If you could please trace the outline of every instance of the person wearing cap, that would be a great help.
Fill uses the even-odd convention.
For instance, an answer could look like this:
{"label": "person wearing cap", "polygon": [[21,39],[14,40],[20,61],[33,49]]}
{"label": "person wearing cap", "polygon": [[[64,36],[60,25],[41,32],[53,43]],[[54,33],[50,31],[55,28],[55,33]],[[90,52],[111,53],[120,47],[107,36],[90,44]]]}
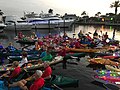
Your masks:
{"label": "person wearing cap", "polygon": [[[13,83],[13,84],[9,84],[8,87],[16,87],[17,86],[20,87],[22,90],[28,90],[29,87],[29,90],[38,90],[44,86],[45,81],[44,81],[44,78],[41,77],[43,73],[42,72],[41,70],[36,70],[36,72],[31,77],[27,78],[26,80],[24,79],[20,81],[16,82]],[[34,82],[32,84],[30,83],[29,85],[26,84],[29,82],[29,78],[34,78],[35,79]],[[30,85],[31,84],[31,85]],[[27,85],[27,86],[26,85]],[[28,87],[27,87],[28,86]]]}
{"label": "person wearing cap", "polygon": [[44,63],[44,69],[45,69],[43,73],[42,78],[47,79],[45,80],[49,80],[51,78],[52,70],[50,66],[49,67],[49,62],[47,61],[45,62]]}
{"label": "person wearing cap", "polygon": [[21,67],[27,63],[28,63],[27,56],[27,52],[23,52],[22,55],[22,60],[20,62],[19,66]]}

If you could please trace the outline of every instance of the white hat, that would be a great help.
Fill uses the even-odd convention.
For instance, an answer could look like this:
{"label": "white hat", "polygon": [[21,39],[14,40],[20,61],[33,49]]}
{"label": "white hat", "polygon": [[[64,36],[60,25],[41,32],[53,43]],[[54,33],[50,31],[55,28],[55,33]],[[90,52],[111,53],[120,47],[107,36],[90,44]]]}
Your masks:
{"label": "white hat", "polygon": [[36,70],[36,74],[40,77],[41,77],[43,73],[42,72],[41,70]]}

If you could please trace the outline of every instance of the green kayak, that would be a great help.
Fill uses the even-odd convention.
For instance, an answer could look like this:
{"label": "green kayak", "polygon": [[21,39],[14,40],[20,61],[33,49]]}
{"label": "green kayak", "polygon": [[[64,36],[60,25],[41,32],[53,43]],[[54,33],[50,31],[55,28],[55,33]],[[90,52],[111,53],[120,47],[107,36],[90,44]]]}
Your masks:
{"label": "green kayak", "polygon": [[52,75],[52,77],[50,81],[46,81],[46,87],[48,85],[49,87],[49,84],[56,85],[59,87],[78,87],[79,80],[78,79],[74,79],[69,77],[67,77],[60,75]]}
{"label": "green kayak", "polygon": [[64,57],[67,61],[67,59],[71,59],[72,57],[70,56],[81,58],[81,57],[85,57],[86,53],[70,53],[72,54],[68,54]]}

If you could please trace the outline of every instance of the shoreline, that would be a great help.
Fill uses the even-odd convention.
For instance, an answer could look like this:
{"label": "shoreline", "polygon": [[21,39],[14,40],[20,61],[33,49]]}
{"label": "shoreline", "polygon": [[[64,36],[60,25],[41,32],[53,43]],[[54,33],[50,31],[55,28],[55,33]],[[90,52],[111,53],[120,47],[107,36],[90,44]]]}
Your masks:
{"label": "shoreline", "polygon": [[112,26],[120,26],[120,23],[113,23],[101,22],[74,22],[74,24],[85,25],[99,25]]}

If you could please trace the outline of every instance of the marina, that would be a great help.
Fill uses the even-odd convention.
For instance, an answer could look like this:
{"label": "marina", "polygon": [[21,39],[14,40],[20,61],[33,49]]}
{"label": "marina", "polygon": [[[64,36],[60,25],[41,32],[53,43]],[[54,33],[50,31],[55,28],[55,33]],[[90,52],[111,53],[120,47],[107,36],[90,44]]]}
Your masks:
{"label": "marina", "polygon": [[120,5],[120,0],[111,1],[113,0],[106,1],[90,0],[91,1],[83,0],[70,0],[69,2],[65,0],[31,0],[27,1],[23,0],[17,2],[13,0],[8,3],[7,0],[1,0],[0,3],[0,90],[120,90],[120,26],[120,13],[119,9]]}

